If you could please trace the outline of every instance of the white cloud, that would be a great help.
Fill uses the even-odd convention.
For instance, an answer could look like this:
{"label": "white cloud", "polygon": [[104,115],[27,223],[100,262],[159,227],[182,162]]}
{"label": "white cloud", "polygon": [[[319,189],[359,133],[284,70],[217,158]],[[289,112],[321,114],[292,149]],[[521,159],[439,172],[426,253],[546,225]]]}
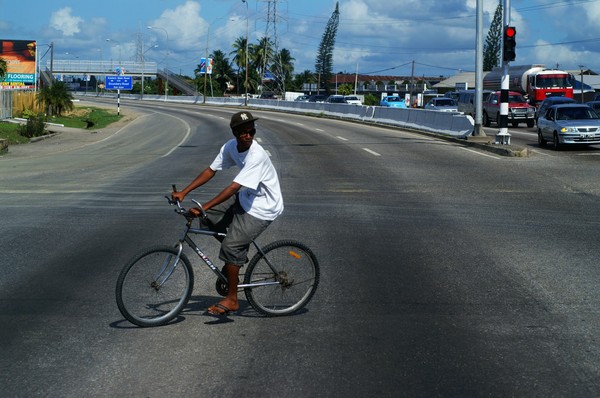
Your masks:
{"label": "white cloud", "polygon": [[[158,19],[151,22],[149,26],[159,27],[166,30],[169,38],[169,47],[175,49],[198,48],[198,44],[206,35],[208,24],[200,15],[201,8],[199,3],[194,1],[189,1],[173,9],[168,9],[163,12]],[[165,33],[161,29],[157,29],[157,36]]]}
{"label": "white cloud", "polygon": [[50,27],[62,32],[64,36],[72,36],[80,32],[80,25],[83,21],[83,19],[79,17],[71,15],[72,11],[71,7],[66,7],[52,13],[50,20]]}

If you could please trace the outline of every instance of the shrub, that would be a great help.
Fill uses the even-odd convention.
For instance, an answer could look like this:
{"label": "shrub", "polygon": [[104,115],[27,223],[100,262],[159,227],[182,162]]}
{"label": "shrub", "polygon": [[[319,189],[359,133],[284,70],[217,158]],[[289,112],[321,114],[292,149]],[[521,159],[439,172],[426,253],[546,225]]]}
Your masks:
{"label": "shrub", "polygon": [[19,126],[18,132],[22,136],[27,138],[31,138],[40,136],[44,135],[45,129],[45,119],[43,115],[37,115],[35,116],[30,116],[26,124]]}

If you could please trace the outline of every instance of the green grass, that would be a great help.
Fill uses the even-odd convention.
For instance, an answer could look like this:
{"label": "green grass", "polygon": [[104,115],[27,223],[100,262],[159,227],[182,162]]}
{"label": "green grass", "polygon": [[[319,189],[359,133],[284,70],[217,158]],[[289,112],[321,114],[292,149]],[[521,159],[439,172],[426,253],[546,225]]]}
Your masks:
{"label": "green grass", "polygon": [[[117,115],[115,111],[110,111],[105,109],[89,107],[76,107],[69,115],[65,116],[48,118],[47,122],[52,123],[62,124],[67,127],[80,128],[92,130],[103,128],[121,119],[123,115]],[[19,125],[6,122],[0,122],[0,139],[7,139],[10,145],[27,143],[30,139],[20,136],[17,130]],[[88,128],[89,121],[92,125]]]}
{"label": "green grass", "polygon": [[9,144],[21,144],[29,142],[29,138],[24,137],[19,134],[18,129],[19,125],[14,123],[4,122],[0,122],[0,139],[4,139],[8,140]]}

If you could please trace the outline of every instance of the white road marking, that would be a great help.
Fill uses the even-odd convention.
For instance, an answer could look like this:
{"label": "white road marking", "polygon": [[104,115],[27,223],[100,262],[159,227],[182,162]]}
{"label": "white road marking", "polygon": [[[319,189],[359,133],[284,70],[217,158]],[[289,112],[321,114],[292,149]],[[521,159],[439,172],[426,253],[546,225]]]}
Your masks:
{"label": "white road marking", "polygon": [[337,138],[344,141],[349,141],[345,138],[340,136],[335,137]]}
{"label": "white road marking", "polygon": [[380,156],[382,155],[378,153],[369,149],[370,148],[362,148],[362,149],[371,154],[375,156]]}
{"label": "white road marking", "polygon": [[494,156],[480,152],[467,148],[462,147],[458,147],[460,148],[467,151],[483,156],[488,157],[499,160],[500,159],[502,158],[495,156]]}

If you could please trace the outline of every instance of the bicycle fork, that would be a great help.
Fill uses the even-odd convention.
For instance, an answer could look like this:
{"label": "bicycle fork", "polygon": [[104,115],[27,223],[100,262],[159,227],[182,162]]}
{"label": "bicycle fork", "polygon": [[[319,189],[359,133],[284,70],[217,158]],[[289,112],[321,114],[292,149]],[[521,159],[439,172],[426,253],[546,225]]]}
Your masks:
{"label": "bicycle fork", "polygon": [[178,251],[174,261],[172,263],[172,256],[167,256],[161,268],[151,284],[151,287],[157,291],[161,289],[164,284],[169,278],[171,276],[180,260],[183,248],[182,242],[177,243]]}

